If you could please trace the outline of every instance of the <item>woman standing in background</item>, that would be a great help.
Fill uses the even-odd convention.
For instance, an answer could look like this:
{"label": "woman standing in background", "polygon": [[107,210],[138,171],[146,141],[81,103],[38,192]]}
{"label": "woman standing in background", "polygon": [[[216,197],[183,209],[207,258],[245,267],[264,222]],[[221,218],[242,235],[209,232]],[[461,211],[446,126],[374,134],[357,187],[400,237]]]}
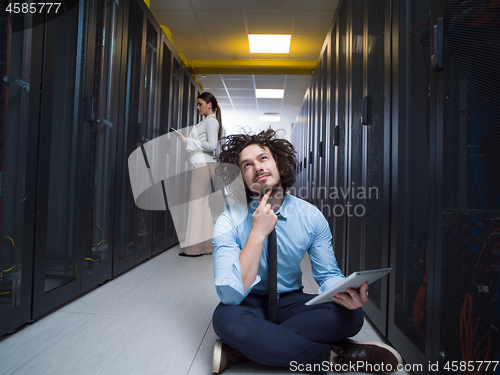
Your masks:
{"label": "woman standing in background", "polygon": [[197,104],[198,113],[205,118],[191,129],[188,137],[179,138],[190,154],[190,160],[193,165],[193,169],[190,190],[188,217],[185,240],[179,245],[185,250],[178,255],[188,257],[195,257],[212,253],[213,219],[209,204],[208,196],[212,191],[212,179],[216,165],[214,158],[214,152],[222,135],[221,111],[214,95],[208,92],[204,92],[198,95]]}

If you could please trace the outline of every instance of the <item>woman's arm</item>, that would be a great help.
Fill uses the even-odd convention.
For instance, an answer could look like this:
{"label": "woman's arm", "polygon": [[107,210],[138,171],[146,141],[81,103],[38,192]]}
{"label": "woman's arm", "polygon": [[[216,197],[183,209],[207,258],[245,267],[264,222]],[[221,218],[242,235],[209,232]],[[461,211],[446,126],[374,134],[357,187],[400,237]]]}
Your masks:
{"label": "woman's arm", "polygon": [[214,118],[207,118],[204,126],[206,130],[207,140],[206,141],[202,141],[198,139],[189,137],[187,143],[186,150],[190,152],[202,151],[209,152],[216,150],[218,140],[219,126],[218,121]]}

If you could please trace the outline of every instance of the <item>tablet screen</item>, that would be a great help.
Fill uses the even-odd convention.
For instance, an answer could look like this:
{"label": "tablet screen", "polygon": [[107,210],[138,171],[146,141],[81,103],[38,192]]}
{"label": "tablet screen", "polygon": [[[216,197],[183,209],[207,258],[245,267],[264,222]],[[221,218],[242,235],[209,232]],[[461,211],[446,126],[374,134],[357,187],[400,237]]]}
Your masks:
{"label": "tablet screen", "polygon": [[328,302],[332,302],[332,297],[338,293],[345,292],[349,288],[358,289],[366,280],[369,284],[373,282],[389,273],[393,268],[383,268],[385,269],[380,269],[365,271],[358,271],[353,273],[335,285],[331,288],[307,302],[306,305],[313,305]]}

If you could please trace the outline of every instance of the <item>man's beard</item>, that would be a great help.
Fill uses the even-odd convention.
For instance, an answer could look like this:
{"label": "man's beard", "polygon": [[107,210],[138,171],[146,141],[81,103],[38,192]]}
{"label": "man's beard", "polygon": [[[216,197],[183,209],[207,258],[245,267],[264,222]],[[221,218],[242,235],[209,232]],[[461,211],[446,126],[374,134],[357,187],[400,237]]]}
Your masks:
{"label": "man's beard", "polygon": [[277,183],[272,186],[264,186],[262,190],[260,191],[256,191],[249,189],[248,189],[253,196],[257,198],[262,198],[267,192],[271,190],[271,196],[276,193],[276,190],[281,187],[281,180],[278,180]]}

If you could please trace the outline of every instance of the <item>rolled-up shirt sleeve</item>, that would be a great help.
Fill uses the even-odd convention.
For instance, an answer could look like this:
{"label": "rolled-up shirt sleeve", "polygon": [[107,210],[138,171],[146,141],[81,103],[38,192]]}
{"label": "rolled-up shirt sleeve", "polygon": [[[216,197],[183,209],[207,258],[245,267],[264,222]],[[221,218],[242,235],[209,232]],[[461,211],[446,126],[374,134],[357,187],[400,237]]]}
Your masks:
{"label": "rolled-up shirt sleeve", "polygon": [[332,237],[327,220],[321,214],[317,216],[316,232],[314,240],[308,251],[311,264],[312,273],[313,277],[320,287],[319,288],[318,293],[320,294],[327,290],[342,280],[344,277],[339,269],[333,252],[332,241]]}
{"label": "rolled-up shirt sleeve", "polygon": [[186,149],[189,152],[210,152],[215,150],[217,146],[219,129],[219,125],[217,120],[214,116],[205,120],[207,140],[201,140],[197,138],[189,137],[187,142]]}
{"label": "rolled-up shirt sleeve", "polygon": [[241,276],[241,271],[239,259],[241,248],[237,240],[237,228],[228,217],[227,211],[219,217],[214,228],[214,234],[212,242],[214,248],[213,259],[215,287],[220,300],[227,305],[238,305],[250,292],[255,285],[262,279],[257,275],[256,279],[252,285],[245,291]]}

